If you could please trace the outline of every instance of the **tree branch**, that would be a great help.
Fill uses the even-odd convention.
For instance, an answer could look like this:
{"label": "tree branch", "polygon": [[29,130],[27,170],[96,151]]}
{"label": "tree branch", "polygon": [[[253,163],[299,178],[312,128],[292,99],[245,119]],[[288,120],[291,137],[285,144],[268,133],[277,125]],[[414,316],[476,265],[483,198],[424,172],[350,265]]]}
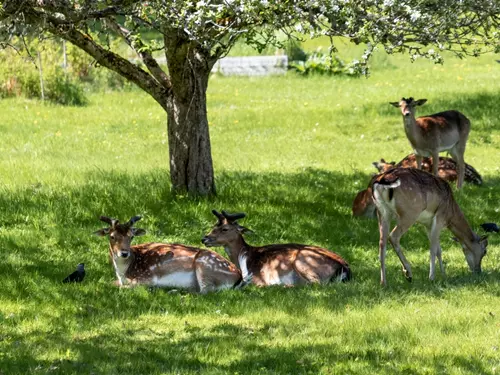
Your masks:
{"label": "tree branch", "polygon": [[158,82],[160,84],[167,89],[171,89],[171,84],[170,80],[168,76],[162,69],[157,62],[153,57],[150,52],[144,49],[144,45],[142,40],[134,37],[129,30],[120,25],[113,19],[107,17],[106,22],[109,27],[124,39],[127,44],[135,51],[142,60],[150,72],[153,76]]}
{"label": "tree branch", "polygon": [[46,13],[32,8],[24,9],[25,16],[30,18],[29,23],[34,24],[43,23],[46,28],[50,33],[58,36],[72,43],[83,50],[95,59],[101,65],[109,69],[114,71],[135,84],[150,95],[166,110],[166,104],[165,95],[170,88],[162,85],[150,74],[121,56],[111,51],[104,48],[93,40],[91,36],[83,33],[73,26]]}

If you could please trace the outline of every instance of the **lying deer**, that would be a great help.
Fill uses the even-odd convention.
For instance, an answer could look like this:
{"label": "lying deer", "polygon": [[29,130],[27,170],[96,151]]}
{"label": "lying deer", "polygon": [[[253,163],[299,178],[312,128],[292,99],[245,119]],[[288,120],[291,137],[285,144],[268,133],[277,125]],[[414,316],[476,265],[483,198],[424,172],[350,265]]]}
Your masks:
{"label": "lying deer", "polygon": [[247,244],[242,234],[250,230],[238,224],[236,220],[246,217],[244,213],[229,214],[224,211],[220,213],[214,210],[213,214],[219,219],[212,231],[201,240],[207,246],[223,246],[230,259],[241,271],[244,279],[251,279],[254,284],[261,286],[280,284],[289,286],[310,283],[324,283],[335,280],[342,281],[348,281],[351,277],[351,272],[348,263],[338,255],[326,249],[314,246],[295,244],[276,244],[258,247],[254,247]]}
{"label": "lying deer", "polygon": [[146,230],[133,227],[134,223],[141,219],[138,215],[132,218],[127,222],[121,225],[118,220],[103,216],[99,218],[110,226],[94,233],[100,236],[109,236],[109,254],[120,286],[141,284],[151,286],[180,288],[202,293],[241,286],[242,280],[240,271],[223,257],[215,252],[178,244],[148,243],[131,246],[131,242],[134,237],[144,235]]}
{"label": "lying deer", "polygon": [[[408,281],[412,280],[411,268],[400,247],[400,239],[415,222],[423,223],[427,231],[430,242],[430,266],[429,279],[434,281],[435,273],[435,261],[437,256],[441,272],[444,276],[444,271],[439,240],[441,230],[447,226],[461,244],[469,267],[472,272],[481,273],[481,260],[486,253],[487,243],[487,236],[479,237],[471,228],[455,200],[449,184],[443,180],[421,170],[409,168],[395,168],[375,177],[373,183],[373,199],[377,207],[380,236],[379,253],[381,268],[381,284],[386,285],[385,259],[386,253],[386,246],[388,237],[403,266],[403,271]],[[390,222],[393,217],[396,218],[396,226],[389,235]]]}
{"label": "lying deer", "polygon": [[[457,168],[457,164],[453,159],[445,157],[439,157],[438,172],[439,177],[449,182],[456,181],[458,177]],[[417,168],[416,154],[409,154],[398,163],[393,162],[387,163],[384,159],[380,159],[380,162],[374,162],[372,163],[379,172],[384,172],[396,167],[413,168]],[[465,168],[464,177],[464,181],[477,185],[481,185],[483,181],[481,175],[470,165],[464,162]],[[430,173],[432,173],[433,167],[433,163],[431,158],[425,157],[422,160],[421,169]]]}
{"label": "lying deer", "polygon": [[[446,111],[426,116],[415,118],[415,113],[416,107],[424,104],[428,99],[415,100],[411,97],[407,99],[403,98],[398,102],[391,102],[390,104],[401,109],[405,131],[408,138],[415,152],[417,168],[421,170],[422,160],[423,156],[431,156],[434,161],[439,160],[439,152],[448,150],[454,161],[456,161],[458,171],[457,186],[459,189],[463,185],[465,169],[464,164],[464,154],[470,129],[470,122],[464,115],[459,112],[454,110]],[[437,176],[439,163],[434,162],[432,165],[433,174]]]}

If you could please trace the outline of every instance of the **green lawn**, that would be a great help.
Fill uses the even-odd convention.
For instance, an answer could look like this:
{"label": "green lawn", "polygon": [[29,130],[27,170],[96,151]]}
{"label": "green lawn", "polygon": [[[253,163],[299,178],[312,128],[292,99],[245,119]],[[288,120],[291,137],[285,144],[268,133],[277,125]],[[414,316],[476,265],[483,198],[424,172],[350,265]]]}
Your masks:
{"label": "green lawn", "polygon": [[[0,374],[345,374],[496,374],[500,372],[500,235],[491,234],[488,254],[483,261],[483,275],[471,276],[460,248],[445,231],[441,237],[448,278],[428,281],[428,243],[423,228],[413,227],[401,241],[414,272],[413,284],[406,283],[392,248],[388,252],[388,288],[379,287],[377,222],[351,218],[351,203],[357,191],[365,188],[373,171],[372,162],[382,157],[397,161],[410,152],[399,111],[387,104],[404,96],[429,99],[420,114],[455,108],[467,115],[473,124],[465,159],[483,175],[485,186],[467,186],[455,196],[475,229],[484,221],[500,221],[500,66],[492,55],[476,60],[447,59],[444,67],[423,61],[412,64],[406,58],[377,55],[370,79],[311,77],[235,78],[213,77],[209,84],[208,107],[218,197],[209,199],[173,198],[169,191],[166,116],[155,102],[139,91],[91,95],[91,104],[84,108],[67,108],[19,99],[0,100],[0,255]],[[256,232],[247,238],[250,243],[297,242],[326,246],[349,260],[355,277],[350,283],[296,288],[250,288],[201,296],[140,288],[120,290],[112,285],[114,274],[108,261],[106,240],[90,234],[104,225],[97,218],[103,214],[125,220],[138,213],[144,217],[139,226],[149,231],[142,241],[179,242],[197,246],[216,220],[210,212],[213,208],[249,214],[241,223]],[[87,265],[87,278],[79,285],[61,284],[61,280],[81,261]]]}

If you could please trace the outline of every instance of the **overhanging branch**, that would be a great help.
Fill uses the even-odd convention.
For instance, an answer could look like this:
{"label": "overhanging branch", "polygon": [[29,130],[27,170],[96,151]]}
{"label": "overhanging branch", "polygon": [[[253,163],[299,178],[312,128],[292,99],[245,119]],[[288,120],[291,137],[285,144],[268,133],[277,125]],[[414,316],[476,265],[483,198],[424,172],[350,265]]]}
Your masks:
{"label": "overhanging branch", "polygon": [[158,82],[160,84],[167,89],[170,89],[171,85],[170,80],[168,76],[162,69],[157,62],[153,57],[149,51],[145,50],[143,42],[139,39],[134,39],[130,31],[125,28],[119,24],[113,19],[107,17],[106,21],[108,26],[116,33],[123,38],[128,45],[138,54],[150,72]]}

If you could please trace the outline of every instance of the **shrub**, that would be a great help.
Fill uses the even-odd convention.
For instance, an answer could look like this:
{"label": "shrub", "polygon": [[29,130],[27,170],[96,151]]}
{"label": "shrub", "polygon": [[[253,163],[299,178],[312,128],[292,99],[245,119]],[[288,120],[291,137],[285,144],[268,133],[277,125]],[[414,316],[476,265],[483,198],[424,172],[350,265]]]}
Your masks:
{"label": "shrub", "polygon": [[52,102],[64,105],[69,105],[82,106],[87,104],[88,100],[84,92],[82,85],[70,76],[64,73],[61,68],[57,68],[53,74],[49,76],[46,82],[46,98]]}
{"label": "shrub", "polygon": [[[38,52],[40,52],[42,62],[45,99],[55,103],[66,105],[85,105],[88,101],[84,89],[108,90],[119,90],[128,89],[135,86],[116,73],[104,68],[95,65],[93,58],[80,49],[66,42],[67,67],[63,70],[63,52],[62,41],[53,39],[41,42],[35,39],[27,42],[28,52],[18,41],[20,53],[12,49],[0,50],[0,97],[17,96],[22,95],[28,98],[41,98],[40,77],[36,59]],[[112,48],[120,48],[117,42],[112,42]]]}
{"label": "shrub", "polygon": [[296,71],[298,74],[306,76],[311,74],[330,75],[346,75],[355,77],[361,75],[362,71],[360,62],[356,60],[349,64],[345,64],[339,57],[333,56],[318,49],[318,50],[308,55],[305,60],[292,60],[289,64],[289,69]]}

